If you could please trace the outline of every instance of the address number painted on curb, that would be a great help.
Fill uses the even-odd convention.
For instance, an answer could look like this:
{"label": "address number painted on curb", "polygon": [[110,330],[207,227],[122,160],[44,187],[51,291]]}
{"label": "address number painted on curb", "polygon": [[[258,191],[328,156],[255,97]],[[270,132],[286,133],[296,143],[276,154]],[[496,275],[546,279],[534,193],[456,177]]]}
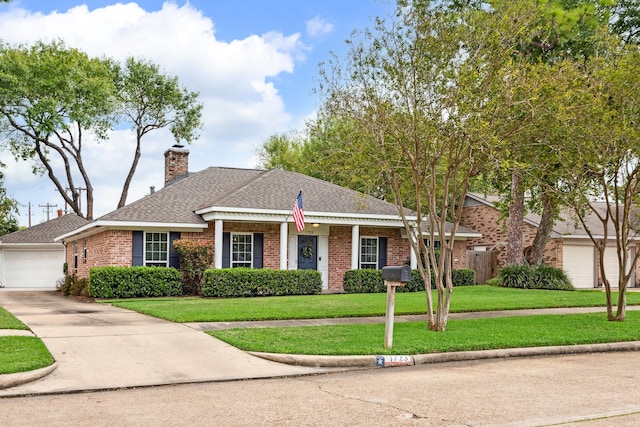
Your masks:
{"label": "address number painted on curb", "polygon": [[409,356],[376,356],[376,367],[404,366],[409,366],[414,364],[413,358]]}

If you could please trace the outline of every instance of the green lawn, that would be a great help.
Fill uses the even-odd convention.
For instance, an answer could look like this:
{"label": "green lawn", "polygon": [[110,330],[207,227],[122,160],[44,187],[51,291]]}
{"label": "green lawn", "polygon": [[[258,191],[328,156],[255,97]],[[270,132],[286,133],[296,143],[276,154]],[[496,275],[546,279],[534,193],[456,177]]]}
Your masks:
{"label": "green lawn", "polygon": [[[28,371],[45,367],[50,365],[55,361],[44,344],[39,338],[31,336],[0,336],[0,374],[7,374]],[[29,328],[4,308],[0,307],[0,329],[6,329],[27,330]]]}
{"label": "green lawn", "polygon": [[29,371],[45,367],[50,365],[55,361],[44,344],[39,338],[31,336],[6,336],[0,338],[0,374],[6,374]]}
{"label": "green lawn", "polygon": [[[351,294],[219,299],[197,298],[171,298],[116,300],[107,300],[103,302],[176,322],[204,322],[315,318],[357,317],[366,316],[384,316],[386,308],[386,293],[377,294]],[[451,312],[460,312],[510,310],[538,308],[605,306],[605,296],[602,291],[578,291],[570,292],[558,291],[513,289],[485,286],[455,287],[451,302]],[[395,315],[424,314],[426,310],[426,298],[424,292],[396,294]],[[628,305],[640,305],[640,293],[627,292]]]}
{"label": "green lawn", "polygon": [[0,306],[0,329],[9,329],[28,330],[27,326],[25,325],[5,309]]}
{"label": "green lawn", "polygon": [[604,313],[522,316],[503,318],[487,318],[471,320],[449,320],[446,332],[435,332],[427,330],[425,322],[394,323],[393,349],[383,349],[385,323],[350,325],[234,329],[208,332],[212,335],[234,346],[247,351],[294,354],[333,355],[383,355],[388,354],[409,355],[458,351],[599,343],[640,340],[640,312],[629,311],[624,322],[608,322]]}

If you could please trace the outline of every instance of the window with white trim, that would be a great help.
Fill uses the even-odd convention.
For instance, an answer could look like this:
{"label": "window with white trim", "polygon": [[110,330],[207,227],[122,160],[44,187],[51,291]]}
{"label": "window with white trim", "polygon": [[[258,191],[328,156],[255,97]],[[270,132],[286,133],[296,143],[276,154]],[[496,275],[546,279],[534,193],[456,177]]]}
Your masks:
{"label": "window with white trim", "polygon": [[378,237],[361,237],[360,242],[360,269],[378,269]]}
{"label": "window with white trim", "polygon": [[231,233],[230,239],[231,243],[231,248],[230,252],[231,256],[230,267],[232,268],[243,267],[252,268],[253,264],[253,234],[249,233]]}
{"label": "window with white trim", "polygon": [[77,274],[78,268],[78,241],[76,240],[73,245],[73,269]]}
{"label": "window with white trim", "polygon": [[167,232],[145,232],[144,257],[144,266],[154,266],[167,267],[169,260],[169,237]]}

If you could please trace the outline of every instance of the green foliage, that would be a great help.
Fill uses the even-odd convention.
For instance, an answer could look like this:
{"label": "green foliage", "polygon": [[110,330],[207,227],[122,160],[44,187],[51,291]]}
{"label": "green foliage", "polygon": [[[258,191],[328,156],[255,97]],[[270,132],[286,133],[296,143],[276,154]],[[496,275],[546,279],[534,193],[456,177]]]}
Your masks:
{"label": "green foliage", "polygon": [[63,282],[60,286],[60,291],[62,295],[69,296],[69,295],[76,296],[81,296],[88,297],[89,293],[88,280],[85,278],[79,278],[74,274],[72,275],[66,275]]}
{"label": "green foliage", "polygon": [[203,280],[202,293],[205,297],[246,297],[292,295],[307,295],[320,293],[322,289],[322,281],[320,272],[313,270],[278,270],[264,269],[235,268],[231,269],[210,269],[205,271]]}
{"label": "green foliage", "polygon": [[26,330],[29,328],[4,308],[0,307],[0,329],[11,329]]}
{"label": "green foliage", "polygon": [[459,286],[475,286],[475,271],[471,269],[456,269],[452,271],[452,281],[454,287]]}
{"label": "green foliage", "polygon": [[136,134],[136,146],[131,167],[123,186],[118,208],[125,205],[130,184],[136,169],[141,153],[141,142],[143,137],[154,130],[168,127],[177,143],[183,141],[191,142],[198,137],[197,131],[201,128],[202,105],[198,101],[198,93],[189,91],[179,85],[178,78],[163,75],[156,64],[130,57],[126,61],[124,67],[116,67],[116,84],[118,88],[118,111],[131,125]]}
{"label": "green foliage", "polygon": [[89,296],[96,298],[122,298],[145,297],[178,296],[182,294],[181,274],[177,269],[161,267],[116,267],[91,267],[89,277]]}
{"label": "green foliage", "polygon": [[637,341],[640,337],[640,311],[628,312],[628,321],[623,323],[606,321],[600,313],[522,316],[457,320],[451,320],[446,333],[435,333],[426,329],[423,322],[401,322],[395,324],[393,346],[390,350],[383,348],[385,323],[271,328],[238,328],[208,332],[213,336],[243,350],[273,353],[325,355],[367,355],[395,354],[404,355],[514,348]]}
{"label": "green foliage", "polygon": [[561,290],[570,291],[574,290],[573,286],[566,275],[562,270],[552,267],[542,265],[536,266],[523,265],[521,266],[507,266],[501,269],[498,275],[497,286],[510,288],[531,289]]}
{"label": "green foliage", "polygon": [[[344,273],[343,286],[345,293],[378,293],[387,291],[382,276],[381,270],[365,269],[359,270],[350,270]],[[452,270],[452,278],[453,286],[470,286],[475,285],[475,271],[467,269]],[[396,292],[416,292],[425,290],[424,282],[422,279],[418,270],[414,269],[411,273],[411,281],[402,286],[396,287]],[[432,283],[431,288],[435,289],[435,279],[432,273]]]}
{"label": "green foliage", "polygon": [[[358,294],[331,294],[284,296],[249,298],[211,298],[189,297],[126,299],[103,301],[105,303],[176,322],[224,322],[258,320],[331,318],[381,316],[385,315],[385,293],[360,293]],[[579,290],[572,292],[562,292],[532,289],[514,289],[482,285],[460,287],[455,290],[456,297],[451,302],[451,311],[455,313],[470,312],[572,307],[602,307],[604,296],[601,291]],[[425,295],[419,292],[404,292],[396,295],[395,315],[425,314]],[[632,292],[627,294],[629,305],[640,305],[640,293]]]}
{"label": "green foliage", "polygon": [[382,278],[381,270],[369,269],[359,269],[357,270],[349,270],[344,273],[343,282],[343,288],[345,293],[363,293],[386,292],[386,287]]}
{"label": "green foliage", "polygon": [[5,336],[0,338],[0,375],[29,371],[42,368],[51,365],[55,361],[41,339],[31,336]]}
{"label": "green foliage", "polygon": [[193,295],[202,295],[202,280],[205,270],[209,268],[213,260],[213,252],[212,248],[206,241],[185,239],[180,239],[173,242],[174,247],[179,256],[180,268],[184,276],[185,293],[189,293]]}

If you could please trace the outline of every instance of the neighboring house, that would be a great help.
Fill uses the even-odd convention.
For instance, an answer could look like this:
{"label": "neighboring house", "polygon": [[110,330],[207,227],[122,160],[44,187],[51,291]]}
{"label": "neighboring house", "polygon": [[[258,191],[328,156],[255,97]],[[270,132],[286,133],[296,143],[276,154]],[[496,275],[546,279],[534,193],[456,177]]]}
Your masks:
{"label": "neighboring house", "polygon": [[[584,228],[573,217],[569,211],[564,211],[555,223],[544,253],[544,264],[564,270],[576,288],[588,289],[602,286],[596,249]],[[466,199],[461,224],[481,233],[483,237],[468,239],[468,250],[484,251],[493,250],[498,251],[498,267],[503,267],[506,255],[506,222],[502,220],[500,210],[492,203],[498,201],[496,197],[483,197],[477,194],[469,193]],[[613,226],[609,225],[607,245],[605,251],[605,272],[611,286],[617,286],[618,278],[618,265]],[[523,221],[523,244],[525,248],[531,245],[539,225],[540,216],[535,214],[527,214]],[[588,220],[589,227],[601,240],[604,235],[602,224],[592,215]],[[640,277],[637,264],[629,285],[636,286]],[[640,239],[636,239],[636,244],[628,248],[630,255],[634,254],[640,244]],[[594,203],[595,208],[605,209],[604,203]]]}
{"label": "neighboring house", "polygon": [[[280,170],[258,170],[212,167],[196,173],[188,173],[188,151],[178,146],[165,151],[165,187],[58,238],[65,243],[70,271],[87,278],[90,267],[144,265],[180,267],[172,243],[177,238],[202,240],[214,248],[214,268],[247,267],[277,269],[313,269],[321,272],[324,290],[341,291],[344,272],[352,269],[369,268],[379,269],[386,265],[416,264],[396,205],[302,174]],[[481,237],[473,231],[462,228],[457,234],[454,268],[466,268],[466,237]],[[291,213],[293,203],[302,190],[305,227],[302,232],[297,232]]]}
{"label": "neighboring house", "polygon": [[82,226],[89,222],[85,219],[74,214],[62,215],[60,210],[60,216],[52,220],[12,233],[0,237],[0,287],[7,289],[22,290],[55,290],[57,281],[64,277],[65,248],[63,244],[54,240],[58,236]]}

